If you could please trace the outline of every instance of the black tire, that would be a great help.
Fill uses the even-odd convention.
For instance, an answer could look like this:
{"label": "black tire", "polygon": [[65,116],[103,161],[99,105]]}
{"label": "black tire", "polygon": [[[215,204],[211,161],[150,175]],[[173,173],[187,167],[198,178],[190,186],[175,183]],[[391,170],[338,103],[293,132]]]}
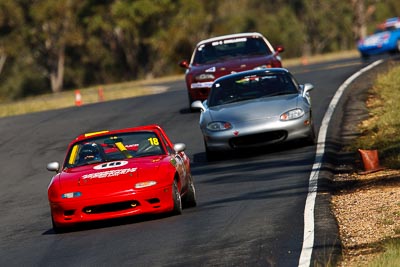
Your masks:
{"label": "black tire", "polygon": [[362,53],[361,55],[361,59],[363,60],[367,60],[371,57],[367,54]]}
{"label": "black tire", "polygon": [[306,145],[312,146],[316,144],[316,138],[315,129],[313,125],[311,127],[311,131],[309,136],[307,137],[305,141]]}
{"label": "black tire", "polygon": [[178,188],[177,181],[174,181],[173,185],[172,186],[172,193],[173,207],[172,214],[174,215],[178,215],[182,214],[182,202],[180,193]]}
{"label": "black tire", "polygon": [[190,175],[189,181],[187,182],[189,182],[186,194],[184,198],[184,204],[185,208],[195,207],[197,204],[195,189],[193,179]]}
{"label": "black tire", "polygon": [[189,106],[188,107],[190,112],[195,112],[196,110],[197,109],[193,109],[191,106],[192,103],[194,102],[189,93],[188,94],[188,102]]}
{"label": "black tire", "polygon": [[213,161],[218,160],[219,156],[220,156],[218,152],[217,151],[213,151],[209,149],[206,142],[204,141],[205,150],[207,161]]}
{"label": "black tire", "polygon": [[64,232],[64,229],[60,227],[56,226],[55,222],[54,221],[53,216],[51,216],[52,226],[53,232],[57,234],[60,233]]}
{"label": "black tire", "polygon": [[207,161],[215,161],[218,159],[218,155],[217,157],[216,152],[211,151],[207,151],[206,149],[206,155]]}

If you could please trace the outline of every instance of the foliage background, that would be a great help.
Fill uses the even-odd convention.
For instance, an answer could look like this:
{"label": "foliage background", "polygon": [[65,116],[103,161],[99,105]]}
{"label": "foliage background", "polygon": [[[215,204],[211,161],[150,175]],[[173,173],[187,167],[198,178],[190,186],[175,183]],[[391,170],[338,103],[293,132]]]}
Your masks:
{"label": "foliage background", "polygon": [[286,58],[297,57],[355,49],[357,39],[372,31],[376,25],[387,18],[400,15],[400,4],[398,0],[280,0],[270,1],[248,0],[95,0],[0,0],[0,101],[7,101],[38,94],[79,88],[97,84],[104,84],[183,73],[177,63],[183,59],[189,59],[195,44],[203,39],[218,35],[250,31],[256,31],[265,35],[273,45],[284,45],[286,50],[282,56]]}

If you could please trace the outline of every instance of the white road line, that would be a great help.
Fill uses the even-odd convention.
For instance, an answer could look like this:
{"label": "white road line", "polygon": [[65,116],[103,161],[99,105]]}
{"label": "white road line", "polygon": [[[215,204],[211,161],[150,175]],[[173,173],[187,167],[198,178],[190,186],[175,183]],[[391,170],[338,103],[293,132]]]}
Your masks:
{"label": "white road line", "polygon": [[339,87],[330,103],[330,104],[324,116],[319,132],[315,159],[310,176],[309,181],[308,195],[306,201],[304,215],[304,228],[303,245],[299,261],[299,267],[310,267],[314,241],[314,210],[317,191],[318,178],[322,163],[322,159],[325,151],[325,144],[328,126],[335,109],[344,91],[354,80],[365,72],[382,63],[384,60],[378,60],[367,66],[355,73],[350,77]]}

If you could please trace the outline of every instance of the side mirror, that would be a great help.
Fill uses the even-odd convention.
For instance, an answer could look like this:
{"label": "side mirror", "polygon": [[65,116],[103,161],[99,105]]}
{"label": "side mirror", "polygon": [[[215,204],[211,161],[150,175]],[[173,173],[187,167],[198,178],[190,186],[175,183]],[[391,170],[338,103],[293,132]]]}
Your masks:
{"label": "side mirror", "polygon": [[314,86],[312,84],[308,83],[307,83],[303,85],[303,91],[302,93],[303,97],[312,90],[314,89]]}
{"label": "side mirror", "polygon": [[184,60],[180,62],[179,65],[180,67],[188,69],[189,68],[189,64],[187,60]]}
{"label": "side mirror", "polygon": [[201,111],[205,111],[206,109],[202,102],[199,100],[195,100],[197,101],[194,101],[191,105],[192,108],[196,109],[200,109]]}
{"label": "side mirror", "polygon": [[183,143],[177,143],[175,144],[174,145],[174,149],[176,153],[178,153],[182,152],[186,149],[186,145]]}
{"label": "side mirror", "polygon": [[50,162],[52,163],[48,163],[47,166],[47,170],[50,171],[54,171],[58,173],[60,168],[60,164],[57,162]]}
{"label": "side mirror", "polygon": [[275,49],[277,53],[280,53],[285,51],[284,47],[282,45],[278,45]]}

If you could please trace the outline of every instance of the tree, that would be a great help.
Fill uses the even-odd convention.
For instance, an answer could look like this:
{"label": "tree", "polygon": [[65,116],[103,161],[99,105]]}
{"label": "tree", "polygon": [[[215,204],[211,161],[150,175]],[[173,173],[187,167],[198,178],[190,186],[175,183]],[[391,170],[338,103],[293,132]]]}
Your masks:
{"label": "tree", "polygon": [[114,34],[123,53],[128,67],[132,75],[152,75],[153,68],[156,61],[163,61],[159,56],[153,57],[154,53],[159,50],[159,40],[165,30],[169,27],[169,23],[171,19],[175,14],[175,1],[171,0],[156,0],[152,1],[144,0],[138,0],[134,1],[115,1],[112,6],[112,15],[115,23],[114,28]]}
{"label": "tree", "polygon": [[282,0],[270,1],[248,0],[223,0],[217,1],[195,0],[65,0],[61,1],[47,0],[0,0],[0,98],[14,98],[51,91],[56,93],[62,90],[102,83],[109,83],[146,77],[154,77],[182,72],[177,63],[183,59],[189,59],[196,43],[203,39],[224,34],[252,31],[262,32],[274,45],[282,44],[286,47],[284,58],[296,57],[355,48],[355,40],[363,37],[367,32],[386,19],[400,14],[400,6],[397,0]]}
{"label": "tree", "polygon": [[0,76],[4,68],[6,61],[9,56],[13,57],[18,54],[19,46],[21,44],[20,33],[21,26],[24,22],[23,12],[19,6],[15,2],[11,1],[1,1],[0,4]]}
{"label": "tree", "polygon": [[63,87],[63,83],[66,55],[65,53],[67,46],[76,46],[82,44],[82,39],[81,30],[77,22],[77,15],[82,5],[80,1],[67,0],[65,1],[39,0],[34,2],[30,9],[30,15],[34,25],[30,33],[30,42],[32,49],[37,49],[38,53],[36,58],[44,68],[51,85],[51,89],[54,93],[62,91]]}

